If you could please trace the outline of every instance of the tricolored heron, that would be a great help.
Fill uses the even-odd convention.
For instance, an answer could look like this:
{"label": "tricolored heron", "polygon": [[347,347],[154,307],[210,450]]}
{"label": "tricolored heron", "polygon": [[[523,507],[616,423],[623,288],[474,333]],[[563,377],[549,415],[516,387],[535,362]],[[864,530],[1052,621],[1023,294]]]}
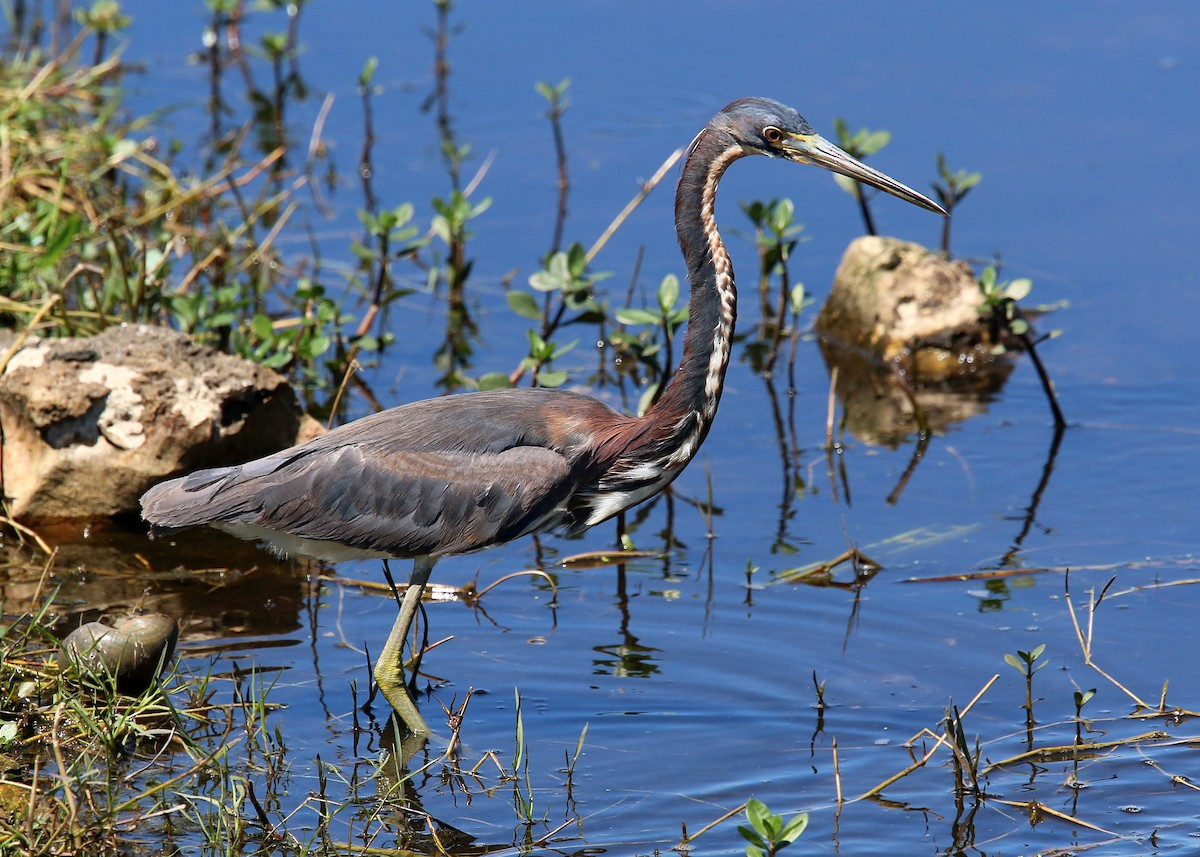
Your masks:
{"label": "tricolored heron", "polygon": [[676,229],[692,287],[682,359],[659,401],[641,417],[626,416],[590,397],[560,390],[529,388],[470,393],[405,404],[343,425],[305,444],[238,466],[204,470],[155,486],[141,500],[145,520],[162,527],[210,525],[244,538],[261,540],[277,551],[331,561],[371,558],[387,558],[414,558],[414,566],[395,624],[373,670],[381,691],[413,734],[429,732],[404,681],[403,648],[425,585],[438,558],[479,550],[548,529],[574,533],[602,522],[656,494],[675,479],[696,454],[715,416],[729,359],[737,308],[732,263],[715,225],[714,202],[719,180],[732,162],[747,155],[763,155],[822,167],[875,187],[932,212],[946,213],[930,199],[856,160],[817,134],[795,110],[769,99],[749,98],[732,102],[709,122],[689,147],[676,194]]}

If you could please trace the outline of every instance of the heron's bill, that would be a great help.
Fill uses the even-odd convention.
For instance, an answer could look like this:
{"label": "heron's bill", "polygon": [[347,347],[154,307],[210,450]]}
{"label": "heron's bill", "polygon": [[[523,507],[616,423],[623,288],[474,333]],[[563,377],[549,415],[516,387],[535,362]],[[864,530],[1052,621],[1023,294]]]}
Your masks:
{"label": "heron's bill", "polygon": [[936,213],[947,215],[946,211],[938,204],[920,193],[857,160],[818,134],[808,135],[794,135],[782,142],[781,147],[788,157],[796,161],[820,167],[874,187],[915,205]]}

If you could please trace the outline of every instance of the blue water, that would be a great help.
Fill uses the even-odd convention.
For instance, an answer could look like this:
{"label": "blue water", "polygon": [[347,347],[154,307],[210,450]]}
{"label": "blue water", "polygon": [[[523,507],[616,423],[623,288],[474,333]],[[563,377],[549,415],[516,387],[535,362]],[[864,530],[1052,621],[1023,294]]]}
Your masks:
{"label": "blue water", "polygon": [[[1200,709],[1195,586],[1123,591],[1196,577],[1200,385],[1194,366],[1200,238],[1200,113],[1200,8],[1182,4],[1001,5],[693,3],[461,3],[451,18],[465,27],[450,43],[452,116],[458,140],[472,144],[465,178],[494,156],[477,192],[494,203],[472,226],[470,298],[482,331],[474,371],[510,371],[525,353],[524,323],[505,308],[502,279],[516,267],[521,286],[550,243],[555,197],[552,141],[534,81],[572,79],[565,126],[572,186],[567,237],[589,245],[660,163],[730,99],[756,93],[792,103],[829,137],[834,117],[893,132],[893,142],[871,162],[909,185],[926,190],[937,152],[984,177],[954,219],[953,248],[963,258],[1003,258],[1005,275],[1033,277],[1035,303],[1069,302],[1044,322],[1063,333],[1041,347],[1070,423],[1028,528],[1025,522],[1054,440],[1049,412],[1027,360],[985,412],[936,436],[895,502],[888,502],[914,454],[912,439],[893,450],[850,437],[832,477],[824,453],[827,371],[811,340],[799,347],[795,409],[802,487],[782,531],[795,553],[778,551],[783,481],[764,384],[741,364],[732,366],[719,418],[699,458],[675,485],[679,496],[704,499],[710,477],[719,514],[711,541],[696,509],[676,499],[671,547],[663,544],[664,503],[633,534],[638,547],[666,554],[628,564],[621,597],[615,569],[559,570],[556,607],[533,582],[511,581],[485,598],[486,618],[453,603],[429,606],[432,638],[455,637],[425,660],[445,705],[476,687],[463,732],[471,759],[491,748],[512,755],[513,687],[520,690],[538,797],[552,824],[570,817],[559,771],[586,723],[586,747],[574,773],[574,843],[620,855],[661,852],[754,795],[779,812],[810,811],[803,847],[824,852],[942,854],[961,846],[985,855],[1029,853],[1104,842],[1103,854],[1189,853],[1198,832],[1194,793],[1162,772],[1200,777],[1186,746],[1122,747],[1081,764],[1082,790],[1066,786],[1070,762],[1022,764],[989,776],[989,801],[958,826],[947,752],[885,792],[883,800],[846,803],[837,814],[832,740],[837,738],[842,794],[855,797],[911,763],[903,743],[1000,676],[966,720],[992,761],[1023,751],[1025,684],[1002,655],[1046,643],[1050,667],[1035,676],[1035,711],[1048,745],[1071,742],[1074,689],[1100,689],[1086,710],[1111,739],[1161,728],[1177,739],[1195,734],[1188,723],[1126,720],[1132,701],[1085,664],[1066,605],[1063,569],[1077,610],[1115,574],[1118,579],[1096,619],[1096,663],[1152,704],[1169,679],[1168,703]],[[346,261],[360,201],[352,175],[362,137],[356,78],[367,56],[377,56],[375,186],[385,206],[412,201],[427,222],[430,197],[447,193],[433,118],[418,108],[432,87],[432,4],[314,1],[303,9],[301,66],[315,94],[291,114],[294,136],[306,142],[325,92],[335,97],[324,132],[344,182],[319,233],[327,262]],[[395,614],[386,598],[329,587],[311,625],[301,612],[284,648],[262,648],[252,660],[285,671],[276,692],[298,797],[313,785],[305,758],[351,757],[349,682],[367,682],[359,648],[380,646]],[[718,214],[745,284],[756,264],[736,202],[792,196],[808,236],[791,273],[821,298],[845,245],[862,231],[854,204],[825,174],[753,159],[736,165],[723,182]],[[203,127],[204,70],[181,59],[200,46],[201,6],[132,2],[127,58],[146,62],[152,73],[132,83],[135,108],[179,103],[170,126],[186,140]],[[398,342],[365,377],[387,405],[436,395],[431,357],[443,316],[436,298],[418,291],[390,315]],[[642,205],[596,260],[618,300],[641,247],[643,293],[682,267],[673,238],[670,191],[662,188]],[[426,810],[485,841],[509,842],[518,826],[506,794],[470,802],[432,781],[419,790]],[[774,583],[777,573],[834,557],[856,545],[885,569],[861,589]],[[538,564],[529,541],[439,565],[435,580],[461,585]],[[928,213],[881,198],[874,208],[882,232],[935,245],[941,222]],[[573,542],[542,539],[546,557],[612,546],[615,531],[606,525]],[[733,821],[697,839],[694,854],[740,853]],[[1049,819],[1032,827],[1027,810],[1002,803],[1034,799],[1108,833]],[[584,376],[596,357],[583,342],[563,365]],[[1001,566],[1027,572],[990,580],[952,578]],[[377,580],[377,567],[339,565],[337,575]],[[819,731],[814,671],[828,705]],[[247,28],[280,29],[282,20],[259,16]],[[755,322],[754,300],[743,302],[743,331]],[[422,708],[439,731],[436,701]]]}

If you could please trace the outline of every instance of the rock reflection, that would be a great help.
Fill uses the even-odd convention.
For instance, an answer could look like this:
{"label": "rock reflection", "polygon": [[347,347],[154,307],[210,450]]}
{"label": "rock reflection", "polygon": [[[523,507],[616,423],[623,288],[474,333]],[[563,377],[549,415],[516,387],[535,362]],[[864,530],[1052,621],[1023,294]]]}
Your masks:
{"label": "rock reflection", "polygon": [[64,635],[84,622],[149,610],[179,619],[182,640],[190,643],[287,634],[298,630],[303,606],[317,580],[315,563],[279,560],[250,544],[211,530],[186,532],[151,540],[142,532],[111,526],[100,529],[77,523],[38,526],[39,536],[57,552],[46,571],[46,557],[28,548],[6,542],[0,551],[0,601],[10,613],[53,593],[58,628]]}
{"label": "rock reflection", "polygon": [[983,367],[974,367],[934,384],[924,384],[920,377],[906,378],[889,363],[883,363],[860,350],[828,338],[821,338],[819,345],[844,413],[843,427],[865,444],[896,449],[914,435],[944,432],[947,427],[984,413],[1005,384],[1013,368],[1011,361],[997,360]]}

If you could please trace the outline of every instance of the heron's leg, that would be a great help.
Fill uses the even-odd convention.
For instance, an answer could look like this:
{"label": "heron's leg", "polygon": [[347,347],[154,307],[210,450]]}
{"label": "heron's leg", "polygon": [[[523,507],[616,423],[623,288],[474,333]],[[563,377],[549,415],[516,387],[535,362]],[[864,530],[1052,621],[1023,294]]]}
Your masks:
{"label": "heron's leg", "polygon": [[400,605],[399,614],[386,642],[375,663],[374,674],[376,682],[384,696],[412,733],[424,735],[430,732],[410,695],[404,676],[404,647],[424,589],[436,561],[430,557],[418,557],[414,562],[414,567]]}

